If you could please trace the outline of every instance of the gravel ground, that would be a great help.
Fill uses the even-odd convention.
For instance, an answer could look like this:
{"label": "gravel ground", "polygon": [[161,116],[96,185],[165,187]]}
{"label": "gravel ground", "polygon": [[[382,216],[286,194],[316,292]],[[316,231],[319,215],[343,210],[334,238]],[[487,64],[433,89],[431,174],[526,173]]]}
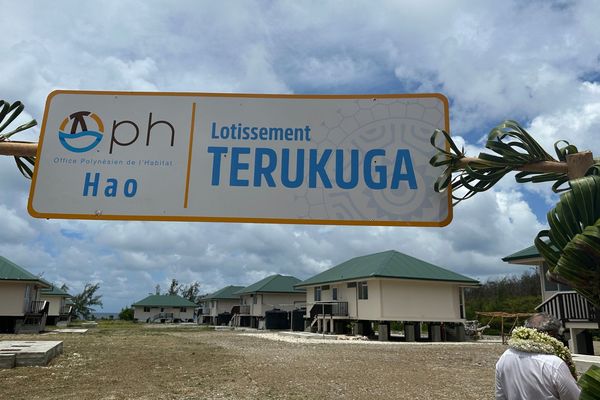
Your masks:
{"label": "gravel ground", "polygon": [[191,327],[166,328],[148,327],[142,325],[102,324],[85,334],[60,334],[45,336],[19,335],[3,335],[0,340],[63,340],[65,352],[46,367],[22,367],[0,371],[0,398],[5,399],[286,399],[327,398],[363,399],[368,398],[431,399],[493,399],[494,364],[506,347],[498,343],[433,343],[367,342],[359,340],[334,340],[298,337],[267,332],[209,331]]}

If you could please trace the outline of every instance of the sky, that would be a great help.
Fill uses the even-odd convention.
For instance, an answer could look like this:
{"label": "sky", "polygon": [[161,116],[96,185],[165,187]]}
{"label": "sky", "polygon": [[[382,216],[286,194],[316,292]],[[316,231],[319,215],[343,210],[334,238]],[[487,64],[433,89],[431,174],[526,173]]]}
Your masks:
{"label": "sky", "polygon": [[[506,119],[517,120],[552,155],[554,142],[564,139],[584,150],[599,151],[600,113],[600,2],[592,1],[421,1],[195,1],[11,2],[3,5],[5,35],[1,35],[0,98],[10,102],[20,100],[27,106],[21,120],[33,118],[41,122],[46,96],[55,89],[238,93],[345,94],[443,93],[449,100],[451,135],[472,157],[480,153],[490,130]],[[525,272],[528,268],[502,263],[501,258],[533,244],[534,235],[546,226],[546,213],[558,200],[547,185],[519,185],[509,176],[492,189],[454,207],[454,220],[444,228],[291,225],[192,222],[142,222],[33,219],[27,212],[30,181],[21,176],[11,157],[0,157],[0,255],[59,285],[66,284],[74,295],[87,283],[99,283],[104,307],[99,312],[116,312],[154,292],[156,284],[167,290],[172,277],[184,284],[199,281],[202,294],[230,285],[248,285],[276,272],[304,279],[353,257],[393,249],[482,281]],[[40,126],[14,138],[37,141]]]}

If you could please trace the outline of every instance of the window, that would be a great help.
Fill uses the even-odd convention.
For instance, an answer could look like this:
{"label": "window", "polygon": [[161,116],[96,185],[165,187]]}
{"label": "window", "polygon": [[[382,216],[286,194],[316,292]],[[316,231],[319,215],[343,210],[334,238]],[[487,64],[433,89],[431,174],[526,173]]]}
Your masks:
{"label": "window", "polygon": [[465,318],[464,315],[464,292],[462,287],[459,287],[459,307],[460,319]]}
{"label": "window", "polygon": [[357,282],[350,282],[347,284],[347,288],[355,288],[357,286],[356,283]]}
{"label": "window", "polygon": [[315,287],[314,290],[314,301],[321,301],[321,287]]}
{"label": "window", "polygon": [[330,289],[330,285],[324,285],[321,287],[323,291],[328,290]]}
{"label": "window", "polygon": [[164,307],[161,307],[160,310],[160,312],[164,312]]}
{"label": "window", "polygon": [[143,310],[145,312],[150,312],[150,307],[144,307]]}
{"label": "window", "polygon": [[180,310],[180,312],[186,312],[187,310],[187,308],[185,307],[181,307]]}
{"label": "window", "polygon": [[338,300],[338,289],[339,288],[336,287],[332,288],[332,300]]}
{"label": "window", "polygon": [[257,295],[253,295],[253,304],[257,304],[257,300],[258,296]]}
{"label": "window", "polygon": [[358,298],[362,300],[364,300],[368,299],[368,285],[366,281],[362,282],[359,282],[358,285]]}

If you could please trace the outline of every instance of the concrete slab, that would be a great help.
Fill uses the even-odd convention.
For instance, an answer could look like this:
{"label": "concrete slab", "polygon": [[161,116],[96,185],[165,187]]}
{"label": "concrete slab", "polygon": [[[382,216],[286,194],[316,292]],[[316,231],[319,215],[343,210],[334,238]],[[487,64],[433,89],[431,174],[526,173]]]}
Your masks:
{"label": "concrete slab", "polygon": [[15,354],[10,353],[8,354],[4,354],[0,353],[0,369],[7,369],[14,368],[15,366],[16,357]]}
{"label": "concrete slab", "polygon": [[82,334],[87,332],[88,330],[89,329],[69,328],[65,328],[63,329],[57,329],[50,331],[45,332],[44,334],[49,334],[68,333],[78,333]]}
{"label": "concrete slab", "polygon": [[44,366],[55,357],[63,352],[63,341],[0,341],[0,354],[13,354],[15,357],[15,366]]}
{"label": "concrete slab", "polygon": [[572,358],[575,365],[578,373],[583,373],[587,371],[591,365],[595,365],[600,367],[600,357],[598,356],[578,354],[572,354]]}

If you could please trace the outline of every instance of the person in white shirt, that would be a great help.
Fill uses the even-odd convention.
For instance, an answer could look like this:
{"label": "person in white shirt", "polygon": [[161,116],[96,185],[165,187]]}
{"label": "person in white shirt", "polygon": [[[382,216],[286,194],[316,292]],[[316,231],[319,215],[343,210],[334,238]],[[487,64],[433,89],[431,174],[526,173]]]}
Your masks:
{"label": "person in white shirt", "polygon": [[577,400],[581,393],[574,377],[575,371],[568,349],[556,338],[559,334],[561,326],[560,321],[546,313],[538,313],[529,318],[525,324],[525,328],[516,328],[513,333],[513,337],[509,340],[509,347],[502,355],[496,365],[496,384],[495,391],[497,400]]}

